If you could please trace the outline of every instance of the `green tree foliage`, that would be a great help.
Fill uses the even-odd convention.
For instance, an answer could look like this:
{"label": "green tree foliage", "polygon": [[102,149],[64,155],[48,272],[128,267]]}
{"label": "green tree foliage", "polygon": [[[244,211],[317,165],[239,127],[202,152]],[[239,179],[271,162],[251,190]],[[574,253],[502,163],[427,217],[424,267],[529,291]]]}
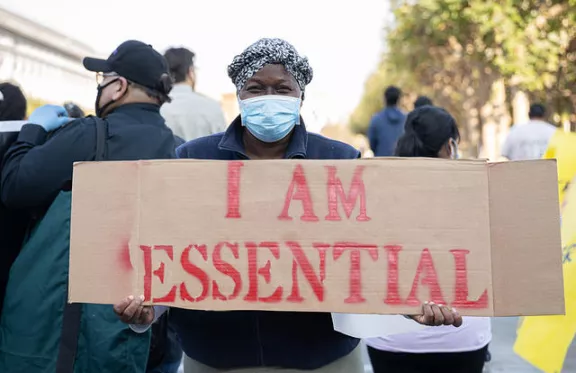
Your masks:
{"label": "green tree foliage", "polygon": [[396,23],[388,30],[385,42],[386,50],[376,71],[366,82],[365,92],[349,123],[354,131],[364,133],[373,114],[382,108],[382,93],[386,86],[393,84],[401,87],[411,100],[416,94],[425,94],[452,113],[461,124],[464,142],[480,143],[485,105],[492,100],[494,83],[504,82],[509,101],[514,90],[526,91],[530,97],[545,102],[558,114],[572,113],[576,100],[576,0],[502,0],[496,1],[474,0],[413,0],[398,1],[394,11]]}

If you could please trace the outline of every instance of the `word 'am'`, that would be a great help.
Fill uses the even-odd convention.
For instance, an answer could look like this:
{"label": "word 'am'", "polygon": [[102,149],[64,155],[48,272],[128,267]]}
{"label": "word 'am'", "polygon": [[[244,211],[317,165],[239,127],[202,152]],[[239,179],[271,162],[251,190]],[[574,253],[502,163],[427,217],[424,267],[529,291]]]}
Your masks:
{"label": "word 'am'", "polygon": [[[364,166],[356,166],[348,193],[345,192],[341,181],[337,176],[337,166],[325,166],[328,176],[327,183],[328,213],[325,217],[325,221],[342,221],[338,208],[338,201],[341,201],[347,217],[350,218],[358,200],[360,205],[360,211],[355,220],[363,222],[371,220],[366,211],[366,189],[362,177]],[[278,220],[293,220],[289,213],[289,209],[293,200],[301,201],[303,208],[303,213],[300,219],[307,222],[316,222],[320,220],[315,213],[309,186],[302,165],[297,164],[293,172],[292,180],[287,191],[283,208],[278,216]],[[228,167],[228,175],[227,184],[228,188],[227,211],[226,218],[235,219],[241,218],[240,207],[240,185],[241,169],[245,164],[241,162],[229,162]]]}
{"label": "word 'am'", "polygon": [[[325,301],[325,290],[324,283],[331,269],[327,267],[327,258],[336,261],[348,260],[348,291],[342,292],[345,297],[341,301],[347,304],[357,304],[366,302],[363,292],[362,265],[362,258],[378,263],[387,262],[387,281],[382,286],[382,291],[386,291],[386,297],[381,300],[384,304],[395,306],[405,305],[414,306],[421,304],[418,294],[420,285],[428,287],[431,300],[440,304],[449,304],[455,307],[467,309],[483,309],[488,307],[488,293],[485,289],[477,300],[469,300],[467,268],[466,260],[469,250],[459,249],[450,250],[453,260],[455,272],[452,301],[447,303],[440,285],[431,252],[426,248],[421,251],[419,261],[408,298],[402,299],[399,290],[399,257],[402,251],[402,245],[387,245],[379,248],[377,245],[342,242],[332,244],[316,243],[312,245],[315,250],[306,251],[297,241],[287,241],[284,248],[279,242],[244,242],[243,246],[234,242],[221,242],[211,247],[204,245],[189,245],[182,250],[170,245],[139,245],[143,255],[144,269],[144,291],[145,299],[154,303],[174,303],[177,297],[186,302],[219,301],[228,301],[242,297],[245,302],[274,303],[286,302],[301,303],[306,300],[301,293],[301,276],[311,288],[317,301],[321,303]],[[264,250],[270,252],[276,261],[291,261],[291,278],[279,278],[285,281],[270,294],[263,294],[259,286],[260,278],[269,284],[273,275],[269,259],[262,265],[258,261],[259,253]],[[164,285],[166,271],[181,270],[190,275],[190,281],[195,281],[195,290],[200,284],[200,289],[195,295],[190,293],[191,284],[186,281],[173,285],[167,294],[153,298],[152,284],[154,279]],[[231,292],[224,294],[218,281],[209,275],[215,271],[231,279],[234,285]],[[237,261],[244,252],[248,264],[235,265],[224,260],[222,256],[224,250],[228,250]],[[319,267],[315,269],[309,258],[310,252],[317,256]],[[202,260],[193,262],[190,258],[192,252],[198,252]],[[164,261],[158,259],[158,255],[164,251]],[[380,262],[381,253],[386,259]],[[176,259],[174,254],[181,254]]]}

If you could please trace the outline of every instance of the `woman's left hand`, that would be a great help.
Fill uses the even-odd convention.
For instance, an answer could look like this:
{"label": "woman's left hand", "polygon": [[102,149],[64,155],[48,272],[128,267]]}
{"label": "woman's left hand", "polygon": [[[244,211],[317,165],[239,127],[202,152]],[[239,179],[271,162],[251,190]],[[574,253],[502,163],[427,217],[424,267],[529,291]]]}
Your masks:
{"label": "woman's left hand", "polygon": [[442,305],[438,305],[432,302],[425,302],[422,307],[422,315],[408,316],[420,324],[429,326],[452,325],[456,327],[462,326],[462,316],[453,308]]}

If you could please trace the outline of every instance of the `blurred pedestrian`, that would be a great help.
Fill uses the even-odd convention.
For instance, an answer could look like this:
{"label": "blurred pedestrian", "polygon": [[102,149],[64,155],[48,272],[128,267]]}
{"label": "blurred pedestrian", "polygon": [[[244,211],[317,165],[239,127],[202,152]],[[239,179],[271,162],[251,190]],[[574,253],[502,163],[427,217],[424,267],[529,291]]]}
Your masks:
{"label": "blurred pedestrian", "polygon": [[414,103],[414,109],[416,109],[423,106],[431,106],[433,105],[433,101],[428,97],[426,96],[418,96]]}
{"label": "blurred pedestrian", "polygon": [[27,106],[27,101],[23,93],[19,87],[9,82],[0,83],[0,121],[17,121],[24,120],[26,116]]}
{"label": "blurred pedestrian", "polygon": [[[488,344],[491,339],[491,327],[489,318],[481,317],[464,317],[462,325],[458,329],[451,326],[442,326],[435,328],[429,328],[413,332],[367,339],[368,350],[374,373],[481,373],[484,366]],[[409,113],[406,122],[404,135],[397,142],[396,157],[422,157],[452,159],[458,158],[458,150],[459,132],[454,118],[443,109],[430,106],[423,106]]]}
{"label": "blurred pedestrian", "polygon": [[68,114],[68,117],[77,119],[84,118],[85,114],[83,110],[76,104],[72,102],[67,102],[63,104]]}
{"label": "blurred pedestrian", "polygon": [[[331,373],[363,373],[362,354],[358,339],[334,331],[331,313],[246,311],[217,312],[188,310],[173,308],[171,315],[185,355],[185,373],[250,372],[263,373],[277,371],[285,373],[304,372]],[[236,86],[241,113],[231,124],[225,133],[196,139],[178,148],[178,157],[210,160],[307,159],[354,159],[359,157],[358,151],[349,145],[307,132],[300,110],[306,87],[312,79],[312,70],[307,59],[299,55],[293,46],[281,39],[261,39],[234,58],[228,69],[228,75]],[[144,331],[167,307],[142,306],[142,297],[131,297],[120,301],[113,307],[121,319],[132,324],[135,331]],[[418,322],[432,326],[435,321],[451,325],[459,325],[462,318],[445,307],[425,305],[422,314],[413,318]],[[435,319],[434,312],[441,316]]]}
{"label": "blurred pedestrian", "polygon": [[161,113],[165,119],[167,124],[175,134],[186,141],[224,131],[226,127],[226,121],[221,107],[218,102],[195,91],[196,79],[196,73],[194,64],[195,54],[186,48],[171,48],[166,51],[164,55],[168,63],[171,75],[175,83],[170,95],[172,101],[163,105],[161,109]]}
{"label": "blurred pedestrian", "polygon": [[384,96],[386,107],[372,118],[368,131],[368,136],[371,148],[375,157],[379,157],[392,156],[398,139],[404,131],[405,114],[398,108],[398,103],[402,94],[400,89],[391,85],[384,91]]}
{"label": "blurred pedestrian", "polygon": [[[29,222],[29,216],[24,212],[7,209],[5,205],[0,202],[0,318],[2,311],[6,287],[10,268],[20,251]],[[0,165],[2,165],[4,156],[11,144],[17,139],[22,123],[14,122],[25,120],[27,108],[27,101],[24,95],[18,86],[6,82],[0,84]]]}
{"label": "blurred pedestrian", "polygon": [[540,159],[546,151],[549,141],[558,129],[554,126],[546,121],[546,109],[544,105],[540,104],[532,104],[529,110],[529,122],[522,124],[517,124],[512,127],[505,142],[502,147],[501,155],[510,160],[523,160]]}
{"label": "blurred pedestrian", "polygon": [[22,128],[16,141],[7,152],[2,172],[1,201],[10,208],[30,211],[40,216],[31,234],[11,269],[0,329],[0,373],[22,372],[31,373],[56,372],[95,373],[141,373],[145,371],[149,353],[150,333],[137,334],[118,320],[110,306],[90,304],[67,304],[69,243],[70,235],[71,183],[74,163],[81,161],[121,161],[175,158],[176,139],[160,114],[160,106],[168,100],[172,82],[165,59],[149,45],[138,41],[127,41],[119,46],[106,60],[87,57],[83,62],[86,69],[96,73],[97,91],[95,109],[97,116],[74,120],[69,117],[64,107],[48,105],[36,109]]}

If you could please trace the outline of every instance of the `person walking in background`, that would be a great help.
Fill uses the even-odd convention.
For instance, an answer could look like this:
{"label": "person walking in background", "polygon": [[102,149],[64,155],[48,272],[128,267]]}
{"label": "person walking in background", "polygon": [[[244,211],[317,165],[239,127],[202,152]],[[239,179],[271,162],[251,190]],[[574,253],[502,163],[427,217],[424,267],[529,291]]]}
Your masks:
{"label": "person walking in background", "polygon": [[397,107],[401,94],[401,89],[390,85],[385,91],[384,95],[386,107],[380,112],[374,115],[371,121],[368,131],[368,136],[371,148],[375,157],[379,157],[392,156],[394,152],[395,146],[398,139],[404,131],[405,114],[401,111]]}
{"label": "person walking in background", "polygon": [[530,106],[529,115],[530,120],[526,123],[512,126],[507,138],[502,147],[501,155],[510,160],[523,160],[540,159],[546,151],[549,141],[558,129],[554,126],[546,121],[546,109],[544,105],[540,104],[534,104]]}
{"label": "person walking in background", "polygon": [[[9,273],[12,264],[20,251],[30,219],[26,213],[8,209],[4,204],[0,203],[0,318],[1,316]],[[10,83],[0,83],[0,165],[2,165],[4,156],[10,146],[17,139],[22,123],[13,122],[25,120],[27,108],[27,101],[20,88]]]}
{"label": "person walking in background", "polygon": [[[374,373],[481,373],[484,366],[487,348],[491,338],[490,318],[480,317],[464,317],[462,326],[458,328],[451,326],[441,326],[403,334],[367,339],[368,350]],[[423,157],[453,159],[458,157],[459,132],[453,117],[443,109],[430,106],[424,106],[409,113],[405,127],[405,134],[398,140],[395,155],[399,157]]]}
{"label": "person walking in background", "polygon": [[72,102],[67,102],[63,104],[68,114],[68,117],[76,119],[84,118],[85,114],[83,110],[76,104]]}
{"label": "person walking in background", "polygon": [[423,106],[433,106],[433,102],[429,97],[425,96],[418,96],[414,103],[414,109],[416,109]]}
{"label": "person walking in background", "polygon": [[223,132],[226,128],[226,120],[220,104],[214,100],[195,92],[196,78],[194,64],[195,53],[185,48],[171,48],[166,51],[164,55],[168,63],[169,69],[175,84],[171,93],[172,102],[162,105],[161,112],[167,124],[175,134],[187,141],[216,133]]}

